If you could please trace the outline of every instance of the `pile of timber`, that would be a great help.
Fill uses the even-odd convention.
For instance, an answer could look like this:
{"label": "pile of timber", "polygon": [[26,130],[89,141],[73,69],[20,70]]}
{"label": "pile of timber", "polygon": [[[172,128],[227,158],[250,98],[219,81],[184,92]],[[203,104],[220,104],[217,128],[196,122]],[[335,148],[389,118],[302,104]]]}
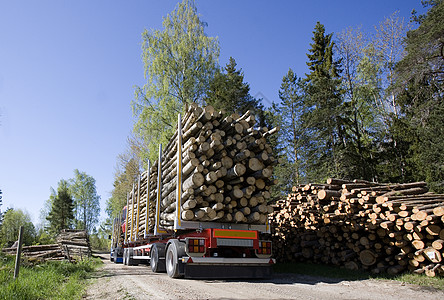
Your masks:
{"label": "pile of timber", "polygon": [[[41,261],[58,260],[63,260],[65,257],[63,252],[59,244],[51,244],[47,245],[23,246],[22,249],[22,255],[28,259],[32,261],[37,260]],[[9,248],[1,249],[5,254],[12,255],[16,255],[17,251],[17,247],[13,247]]]}
{"label": "pile of timber", "polygon": [[359,180],[349,181],[328,178],[327,184],[311,184],[295,186],[286,199],[278,201],[272,219],[273,227],[274,255],[281,261],[305,261],[343,266],[350,269],[364,269],[375,273],[386,272],[390,274],[396,274],[406,271],[425,274],[432,277],[444,274],[444,195],[429,193],[425,182],[418,182],[402,184],[383,184]]}
{"label": "pile of timber", "polygon": [[64,256],[70,260],[73,259],[82,259],[91,256],[91,248],[86,230],[82,230],[64,229],[59,234],[56,239],[57,242],[60,248],[63,252]]}
{"label": "pile of timber", "polygon": [[[82,230],[75,230],[65,229],[60,232],[56,239],[57,244],[26,246],[22,246],[22,255],[31,261],[40,261],[59,260],[68,259],[69,261],[91,256],[91,249],[86,231]],[[16,255],[17,251],[17,243],[15,243],[13,247],[1,249],[3,253],[10,255]]]}
{"label": "pile of timber", "polygon": [[[277,128],[272,129],[256,126],[255,117],[248,111],[243,115],[233,114],[225,117],[222,111],[217,111],[211,106],[201,107],[191,104],[181,121],[181,141],[182,165],[180,183],[182,187],[180,197],[180,217],[182,221],[247,223],[251,224],[266,224],[267,216],[274,210],[267,203],[274,180],[271,179],[273,168],[278,162],[272,154],[272,149],[266,138],[277,132]],[[158,190],[158,165],[161,165],[161,178],[159,223],[162,229],[173,230],[176,208],[178,174],[177,169],[178,133],[177,129],[162,153],[160,160],[154,163],[142,174],[130,193],[128,200],[128,226],[132,237],[142,237],[153,230],[155,219],[155,206]]]}

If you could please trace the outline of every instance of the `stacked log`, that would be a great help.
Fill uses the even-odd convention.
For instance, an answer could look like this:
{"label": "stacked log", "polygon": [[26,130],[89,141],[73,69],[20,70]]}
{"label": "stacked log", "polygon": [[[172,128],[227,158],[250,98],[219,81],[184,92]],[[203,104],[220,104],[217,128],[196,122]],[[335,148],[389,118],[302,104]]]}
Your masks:
{"label": "stacked log", "polygon": [[[66,257],[65,256],[59,244],[48,244],[50,245],[22,246],[22,255],[29,260],[32,261],[38,260],[39,261],[62,260]],[[1,250],[8,255],[16,255],[17,248],[15,247],[7,248]]]}
{"label": "stacked log", "polygon": [[[275,181],[271,178],[273,167],[279,162],[272,156],[272,149],[266,138],[276,132],[277,128],[269,130],[269,128],[255,126],[255,116],[248,111],[243,115],[234,114],[227,116],[210,106],[202,108],[192,103],[181,121],[182,134],[179,136],[177,130],[164,149],[160,158],[161,174],[159,224],[163,229],[172,230],[177,213],[182,221],[243,223],[252,224],[265,224],[269,215],[273,210],[267,203],[271,196],[270,190]],[[147,198],[145,184],[148,180],[146,171],[130,193],[128,204],[128,223],[133,236],[141,237],[146,227],[144,218]],[[150,168],[150,205],[148,228],[147,232],[153,232],[155,205],[158,187],[157,176],[159,162],[157,161]],[[177,154],[179,150],[183,153],[179,180],[182,187],[179,195],[177,189],[178,177]],[[179,197],[180,213],[176,211],[176,198]],[[178,135],[182,141],[178,150]]]}
{"label": "stacked log", "polygon": [[74,259],[78,259],[82,260],[84,258],[91,256],[91,248],[88,236],[85,230],[81,230],[63,229],[59,234],[56,239],[57,242],[60,248],[63,252],[64,256],[70,260]]}
{"label": "stacked log", "polygon": [[383,184],[359,180],[349,181],[329,179],[326,184],[311,184],[293,187],[293,191],[286,199],[278,202],[273,218],[274,255],[282,261],[307,261],[344,266],[351,269],[364,269],[376,273],[385,272],[397,274],[408,270],[417,273],[424,273],[429,276],[444,274],[442,257],[444,253],[444,195],[429,193],[425,182],[419,182],[403,184]]}

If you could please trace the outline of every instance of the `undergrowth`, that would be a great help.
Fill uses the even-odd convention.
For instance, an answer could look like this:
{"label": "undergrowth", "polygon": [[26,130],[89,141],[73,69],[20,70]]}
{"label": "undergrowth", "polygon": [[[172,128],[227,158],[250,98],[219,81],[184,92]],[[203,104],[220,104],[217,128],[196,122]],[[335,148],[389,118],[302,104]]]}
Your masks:
{"label": "undergrowth", "polygon": [[85,282],[90,272],[94,271],[99,264],[99,260],[95,259],[86,260],[75,263],[71,263],[63,261],[56,261],[37,264],[32,264],[25,261],[21,266],[18,278],[13,279],[15,257],[10,257],[0,256],[0,299],[22,299],[26,300],[35,299],[80,299],[84,290]]}

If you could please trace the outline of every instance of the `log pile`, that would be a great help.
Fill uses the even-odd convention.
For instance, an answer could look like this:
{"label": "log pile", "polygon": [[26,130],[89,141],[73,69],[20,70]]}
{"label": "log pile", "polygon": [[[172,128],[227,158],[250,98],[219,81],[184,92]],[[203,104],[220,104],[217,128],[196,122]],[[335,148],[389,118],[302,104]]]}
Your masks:
{"label": "log pile", "polygon": [[[64,254],[59,244],[51,244],[47,245],[23,246],[22,249],[22,255],[29,260],[34,261],[38,260],[39,261],[62,260],[65,258]],[[7,248],[1,250],[8,255],[16,255],[17,248],[15,247]]]}
{"label": "log pile", "polygon": [[326,184],[312,184],[296,186],[286,200],[280,200],[271,219],[273,224],[274,256],[281,261],[306,261],[331,264],[348,268],[369,270],[375,273],[386,272],[390,274],[397,274],[408,270],[417,273],[424,273],[428,276],[444,275],[444,195],[429,193],[425,182],[419,182],[403,184],[383,184],[358,180],[350,181],[335,179],[328,179]]}
{"label": "log pile", "polygon": [[[91,249],[86,231],[82,230],[74,230],[66,229],[61,231],[61,233],[56,237],[57,244],[38,245],[30,246],[22,246],[22,255],[30,261],[47,261],[68,259],[69,261],[91,256]],[[16,243],[13,247],[1,249],[5,254],[12,255],[16,255],[17,249]]]}
{"label": "log pile", "polygon": [[[274,209],[266,203],[270,196],[270,189],[274,182],[271,178],[274,166],[279,162],[273,157],[271,148],[266,138],[276,132],[277,128],[271,129],[255,126],[255,116],[248,112],[243,115],[234,114],[227,116],[210,106],[202,108],[192,103],[181,121],[182,134],[181,138],[182,166],[181,171],[180,219],[184,221],[245,223],[252,224],[265,224],[268,215]],[[128,223],[133,237],[140,237],[147,232],[151,232],[154,225],[155,200],[157,196],[158,160],[140,178],[131,191],[128,202]],[[169,230],[173,229],[176,210],[178,171],[177,161],[178,141],[178,131],[176,131],[162,152],[161,161],[161,202],[159,216],[160,227]],[[148,214],[146,214],[147,193],[150,193],[150,202]],[[146,182],[150,182],[149,189]],[[148,217],[148,231],[146,223]]]}
{"label": "log pile", "polygon": [[78,259],[82,260],[83,258],[91,256],[91,248],[88,236],[85,230],[63,229],[59,234],[56,239],[57,242],[66,258],[70,259]]}

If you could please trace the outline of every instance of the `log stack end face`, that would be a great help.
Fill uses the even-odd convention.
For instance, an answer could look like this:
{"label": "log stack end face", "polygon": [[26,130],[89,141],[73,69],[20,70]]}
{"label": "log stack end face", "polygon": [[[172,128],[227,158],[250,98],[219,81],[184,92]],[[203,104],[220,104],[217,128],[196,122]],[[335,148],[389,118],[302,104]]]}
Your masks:
{"label": "log stack end face", "polygon": [[[201,107],[191,104],[181,121],[182,156],[180,163],[177,156],[178,149],[177,142],[179,136],[177,130],[162,152],[161,159],[161,190],[157,188],[157,178],[159,171],[156,164],[152,165],[149,178],[143,173],[141,177],[141,189],[136,183],[130,195],[128,210],[128,228],[132,233],[133,239],[142,238],[144,232],[153,232],[156,220],[155,215],[156,198],[159,192],[161,200],[158,225],[165,229],[174,229],[174,223],[178,216],[182,221],[246,223],[251,224],[265,224],[269,213],[274,209],[266,204],[270,197],[270,190],[274,182],[272,178],[273,167],[278,161],[273,157],[271,148],[266,138],[278,130],[255,127],[254,117],[249,111],[241,116],[235,114],[225,117],[211,106]],[[178,183],[178,173],[182,171],[181,182]],[[177,192],[177,184],[181,184],[181,193]],[[147,185],[149,185],[150,194],[147,198]],[[177,214],[177,202],[181,203]],[[178,202],[177,195],[181,195]],[[149,197],[149,205],[146,204]]]}
{"label": "log stack end face", "polygon": [[362,269],[377,273],[385,272],[391,274],[397,274],[407,271],[424,274],[428,276],[444,276],[443,260],[444,248],[444,195],[429,193],[425,182],[419,182],[400,184],[383,184],[358,180],[353,181],[330,178],[326,184],[311,184],[295,186],[285,200],[278,201],[271,221],[274,252],[277,259],[283,262],[294,261],[305,261],[343,266],[349,269]]}

